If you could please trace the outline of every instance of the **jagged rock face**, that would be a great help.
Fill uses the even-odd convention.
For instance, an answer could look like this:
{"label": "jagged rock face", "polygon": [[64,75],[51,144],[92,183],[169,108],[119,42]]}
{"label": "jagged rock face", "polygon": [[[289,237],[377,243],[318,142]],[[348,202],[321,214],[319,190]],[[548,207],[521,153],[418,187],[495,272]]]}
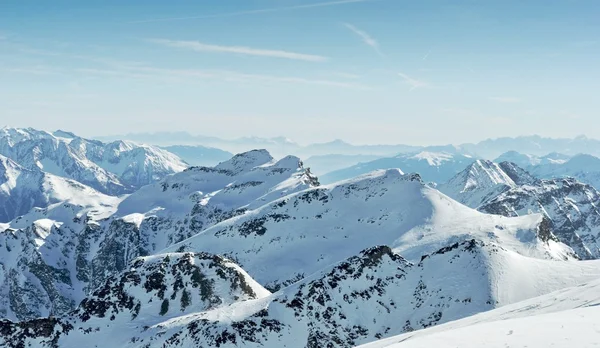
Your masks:
{"label": "jagged rock face", "polygon": [[516,185],[526,185],[524,184],[534,185],[539,183],[539,179],[533,176],[528,172],[524,169],[515,164],[516,163],[504,161],[499,163],[498,165],[505,174],[511,178]]}
{"label": "jagged rock face", "polygon": [[[98,342],[96,336],[112,329],[107,329],[106,322],[114,324],[113,328],[129,326],[133,329],[127,333],[133,338],[147,330],[148,318],[170,318],[188,315],[192,313],[214,310],[240,302],[264,298],[271,294],[255,282],[241,269],[230,261],[221,257],[204,253],[175,253],[137,259],[132,264],[131,269],[119,275],[111,277],[88,297],[83,300],[77,310],[61,319],[39,319],[18,323],[0,320],[0,331],[4,345],[10,347],[20,347],[25,344],[35,342],[37,346],[59,347],[63,345],[63,339],[83,339],[82,345],[87,346]],[[110,334],[104,340],[105,344],[112,346]]]}
{"label": "jagged rock face", "polygon": [[180,315],[184,313],[207,311],[239,301],[261,298],[270,294],[250,278],[244,271],[230,261],[221,257],[204,253],[174,253],[135,259],[131,269],[117,276],[112,276],[88,297],[82,301],[74,316],[85,322],[93,317],[114,319],[119,316],[132,320],[138,317]]}
{"label": "jagged rock face", "polygon": [[517,185],[513,179],[497,164],[486,160],[477,160],[447,182],[437,186],[437,189],[464,204],[470,207],[476,208],[485,202],[503,192]]}
{"label": "jagged rock face", "polygon": [[188,166],[176,156],[156,147],[135,144],[128,142],[115,142],[107,144],[97,141],[80,138],[70,133],[62,132],[50,133],[29,128],[25,129],[4,128],[0,132],[0,154],[10,158],[26,168],[31,169],[40,169],[52,174],[73,179],[104,193],[114,195],[131,192],[140,187],[158,181],[167,175],[184,170]]}
{"label": "jagged rock face", "polygon": [[590,186],[579,182],[571,177],[566,179],[541,180],[534,186],[526,185],[514,188],[501,194],[479,208],[483,212],[508,216],[516,216],[533,213],[542,213],[550,220],[553,233],[560,241],[572,247],[579,257],[583,259],[595,259],[600,257],[600,245],[598,241],[600,237],[600,210],[598,206],[600,199],[600,193]]}
{"label": "jagged rock face", "polygon": [[[52,315],[58,315],[66,313],[76,305],[72,298],[75,292],[69,273],[69,260],[65,257],[60,258],[51,263],[46,261],[36,247],[36,239],[47,233],[42,226],[33,226],[24,230],[15,231],[10,230],[0,233],[0,248],[2,252],[0,268],[0,315],[4,318],[11,318],[23,320]],[[72,237],[68,230],[54,230],[55,236],[61,235],[63,238],[55,238],[55,242],[61,239],[65,249],[72,247],[65,241]],[[64,250],[66,254],[70,254],[69,250]]]}
{"label": "jagged rock face", "polygon": [[[203,253],[179,253],[154,256],[133,261],[131,269],[111,278],[81,303],[80,307],[68,316],[30,321],[22,323],[0,322],[0,341],[9,347],[19,347],[31,344],[42,347],[89,346],[101,341],[104,345],[127,347],[176,347],[187,346],[210,347],[348,347],[454,320],[553,290],[569,284],[579,284],[600,275],[599,267],[583,263],[534,260],[511,252],[498,245],[474,239],[456,241],[411,263],[386,246],[372,247],[320,271],[308,278],[271,295],[234,264],[220,257]],[[551,264],[561,264],[557,269],[552,269]],[[519,281],[519,289],[515,289],[514,283]],[[500,266],[505,272],[497,273]]]}
{"label": "jagged rock face", "polygon": [[[471,207],[485,213],[507,216],[520,216],[536,213],[543,214],[546,218],[544,240],[557,240],[571,247],[579,258],[586,259],[594,259],[600,257],[600,246],[597,242],[600,231],[600,211],[597,206],[600,201],[600,194],[592,186],[584,184],[572,178],[541,180],[534,177],[525,170],[510,162],[504,162],[497,164],[487,161],[478,161],[447,183],[439,187],[441,191]],[[474,167],[479,163],[487,163],[487,169],[483,171],[486,175],[474,175]],[[493,177],[508,179],[503,181],[492,180]]]}

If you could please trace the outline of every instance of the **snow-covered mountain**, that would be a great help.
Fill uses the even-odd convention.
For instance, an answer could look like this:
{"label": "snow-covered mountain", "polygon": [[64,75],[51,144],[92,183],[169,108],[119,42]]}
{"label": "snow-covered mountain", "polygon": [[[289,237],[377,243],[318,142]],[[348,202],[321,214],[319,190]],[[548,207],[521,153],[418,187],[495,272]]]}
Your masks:
{"label": "snow-covered mountain", "polygon": [[364,345],[359,348],[379,348],[432,347],[453,348],[458,346],[467,348],[490,347],[497,348],[514,347],[544,348],[553,346],[562,347],[595,347],[600,337],[597,327],[597,322],[600,317],[600,281],[596,280],[581,286],[571,287],[551,293],[442,325],[381,340]]}
{"label": "snow-covered mountain", "polygon": [[91,188],[73,180],[46,173],[38,169],[31,170],[24,168],[12,160],[0,155],[0,223],[6,223],[29,212],[34,207],[44,208],[59,202],[78,205],[88,205],[100,201],[109,201],[112,199]]}
{"label": "snow-covered mountain", "polygon": [[40,169],[51,174],[72,179],[96,189],[101,192],[114,195],[124,193],[131,192],[140,187],[159,180],[170,174],[181,171],[188,166],[176,156],[166,151],[153,146],[141,145],[123,141],[117,141],[110,143],[104,143],[78,137],[71,133],[62,131],[51,133],[30,128],[24,129],[4,127],[0,131],[0,154],[10,158],[24,167],[30,169]]}
{"label": "snow-covered mountain", "polygon": [[204,253],[170,253],[134,260],[129,271],[110,278],[81,303],[77,310],[66,316],[15,323],[0,321],[1,340],[8,348],[28,345],[72,347],[89,346],[97,342],[110,346],[131,347],[179,347],[183,346],[250,347],[315,347],[330,346],[349,347],[402,333],[433,326],[550,292],[571,285],[591,281],[600,275],[599,261],[581,262],[561,262],[531,258],[507,250],[496,244],[469,238],[422,256],[413,264],[386,246],[375,246],[325,268],[306,278],[272,295],[235,264],[224,258]]}
{"label": "snow-covered mountain", "polygon": [[[0,237],[0,314],[11,321],[0,319],[0,343],[10,347],[33,346],[84,346],[161,347],[191,346],[306,347],[337,346],[348,347],[466,317],[600,277],[600,261],[575,261],[575,251],[556,237],[557,217],[544,213],[510,217],[479,212],[456,201],[424,182],[418,174],[404,174],[398,169],[378,170],[352,179],[322,186],[297,157],[289,156],[276,160],[264,149],[239,154],[215,167],[192,167],[144,187],[129,196],[118,198],[97,194],[98,199],[81,202],[63,202],[33,210],[7,224]],[[469,168],[453,178],[456,189],[506,187],[495,199],[513,190],[543,184],[510,162],[499,164],[472,159]],[[419,158],[431,167],[446,161],[442,158],[421,153]],[[564,199],[565,204],[573,200],[580,210],[592,209],[572,195]],[[476,201],[477,195],[468,195],[466,202]]]}
{"label": "snow-covered mountain", "polygon": [[332,183],[338,181],[352,178],[375,170],[393,168],[398,168],[406,173],[413,172],[417,173],[426,181],[440,183],[445,182],[463,169],[469,164],[475,161],[473,157],[456,152],[444,151],[435,151],[435,149],[409,154],[403,154],[393,157],[377,159],[366,163],[361,163],[320,176],[321,183]]}
{"label": "snow-covered mountain", "polygon": [[[0,247],[7,247],[7,255],[1,255],[0,289],[0,316],[22,320],[50,314],[58,315],[73,308],[91,290],[103,283],[106,278],[123,271],[131,260],[139,256],[146,256],[191,236],[216,223],[294,192],[317,185],[318,181],[302,165],[300,159],[290,156],[276,162],[266,151],[257,150],[235,156],[213,168],[194,167],[168,177],[158,183],[146,186],[122,201],[114,197],[98,200],[89,195],[90,201],[98,203],[85,205],[65,202],[45,209],[37,209],[7,224],[0,237],[7,240]],[[27,300],[17,306],[12,299],[17,297]],[[30,271],[31,267],[46,270],[42,273]],[[24,278],[19,278],[19,274],[29,274]],[[35,266],[29,265],[35,260]]]}
{"label": "snow-covered mountain", "polygon": [[519,216],[535,213],[540,213],[546,216],[551,223],[553,232],[560,241],[572,247],[581,259],[600,258],[600,245],[597,241],[600,236],[600,194],[596,189],[573,178],[564,178],[541,180],[535,178],[527,172],[513,163],[505,162],[498,164],[488,161],[478,160],[446,183],[438,186],[441,191],[466,205],[486,213],[508,216]]}
{"label": "snow-covered mountain", "polygon": [[[517,252],[544,257],[566,258],[572,251],[560,244],[556,244],[543,228],[541,215],[524,216],[515,220],[493,215],[485,215],[464,206],[424,184],[416,173],[404,175],[397,169],[378,171],[341,183],[309,189],[290,195],[251,211],[213,226],[185,241],[170,247],[167,251],[184,251],[201,250],[224,255],[235,260],[258,281],[270,289],[277,289],[304,277],[331,263],[351,256],[373,245],[388,245],[401,251],[403,256],[413,259],[455,242],[458,236],[473,236],[487,240],[501,238],[503,245]],[[516,237],[517,230],[526,231],[534,244],[525,246],[520,240],[523,236]],[[478,227],[472,229],[473,221],[478,221]],[[283,258],[294,262],[279,262]]]}
{"label": "snow-covered mountain", "polygon": [[477,160],[447,182],[439,185],[435,188],[462,203],[470,207],[475,208],[495,197],[501,193],[517,185],[509,175],[497,164],[487,160]]}
{"label": "snow-covered mountain", "polygon": [[580,182],[572,178],[563,178],[559,179],[541,180],[535,185],[525,185],[511,188],[479,207],[479,211],[507,216],[517,216],[534,213],[542,213],[550,219],[553,232],[560,241],[572,247],[579,257],[585,259],[595,259],[600,258],[600,209],[598,205],[600,201],[600,194],[594,187]]}

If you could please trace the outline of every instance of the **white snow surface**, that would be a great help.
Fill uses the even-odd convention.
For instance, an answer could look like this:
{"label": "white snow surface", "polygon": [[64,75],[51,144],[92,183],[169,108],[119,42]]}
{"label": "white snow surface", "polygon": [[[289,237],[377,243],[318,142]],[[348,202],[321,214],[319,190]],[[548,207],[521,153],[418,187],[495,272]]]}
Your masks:
{"label": "white snow surface", "polygon": [[542,218],[541,214],[512,218],[483,214],[458,203],[436,190],[425,185],[416,174],[403,175],[398,169],[377,171],[351,180],[298,192],[213,226],[186,240],[170,247],[165,251],[188,250],[200,250],[223,255],[234,259],[260,283],[269,286],[288,282],[313,273],[329,264],[353,255],[366,248],[376,245],[388,245],[410,260],[418,260],[421,256],[465,238],[474,238],[497,243],[510,250],[522,255],[540,258],[565,259],[573,252],[563,244],[550,241],[546,243],[537,239],[537,229]]}
{"label": "white snow surface", "polygon": [[562,289],[555,292],[505,306],[501,308],[428,329],[405,334],[359,346],[362,348],[449,347],[496,347],[500,348],[511,347],[545,348],[554,346],[559,347],[596,347],[600,341],[600,281],[596,280],[589,283]]}

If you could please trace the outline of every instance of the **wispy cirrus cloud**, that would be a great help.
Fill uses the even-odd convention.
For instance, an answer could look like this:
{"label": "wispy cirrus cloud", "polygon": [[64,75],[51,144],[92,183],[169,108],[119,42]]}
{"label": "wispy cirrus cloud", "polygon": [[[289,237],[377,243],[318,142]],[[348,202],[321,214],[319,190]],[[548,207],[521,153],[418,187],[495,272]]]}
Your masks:
{"label": "wispy cirrus cloud", "polygon": [[430,85],[427,82],[413,78],[403,73],[399,72],[400,73],[397,73],[405,82],[411,86],[411,87],[409,91],[411,91],[417,88],[426,87]]}
{"label": "wispy cirrus cloud", "polygon": [[331,80],[319,79],[291,76],[280,76],[239,72],[238,71],[220,70],[186,69],[177,69],[161,68],[146,66],[137,66],[123,66],[119,68],[107,69],[84,68],[76,69],[75,71],[82,74],[106,77],[133,79],[153,79],[168,82],[170,81],[175,82],[186,81],[193,82],[199,80],[213,79],[228,82],[259,82],[272,83],[293,84],[314,85],[361,90],[366,90],[371,89],[367,86],[362,84]]}
{"label": "wispy cirrus cloud", "polygon": [[331,74],[338,77],[346,79],[359,79],[361,76],[357,74],[350,73],[344,72],[332,72],[329,74]]}
{"label": "wispy cirrus cloud", "polygon": [[208,15],[189,16],[181,17],[173,17],[159,18],[135,21],[127,22],[131,24],[142,23],[173,21],[185,20],[204,19],[230,17],[259,14],[284,11],[289,11],[322,7],[350,4],[355,3],[378,1],[380,0],[340,0],[336,1],[333,1],[291,6],[270,8],[224,13]]}
{"label": "wispy cirrus cloud", "polygon": [[242,55],[256,56],[277,58],[315,62],[320,62],[328,60],[328,58],[323,56],[281,50],[263,49],[241,46],[229,46],[209,44],[195,41],[169,40],[165,39],[150,39],[147,41],[154,43],[170,47],[186,49],[199,52],[228,53]]}
{"label": "wispy cirrus cloud", "polygon": [[502,103],[517,103],[521,102],[521,99],[514,97],[500,96],[502,97],[491,97],[489,98],[490,100]]}
{"label": "wispy cirrus cloud", "polygon": [[355,34],[367,45],[374,49],[377,54],[383,57],[384,55],[380,49],[379,44],[373,37],[366,32],[349,23],[343,23],[343,25]]}

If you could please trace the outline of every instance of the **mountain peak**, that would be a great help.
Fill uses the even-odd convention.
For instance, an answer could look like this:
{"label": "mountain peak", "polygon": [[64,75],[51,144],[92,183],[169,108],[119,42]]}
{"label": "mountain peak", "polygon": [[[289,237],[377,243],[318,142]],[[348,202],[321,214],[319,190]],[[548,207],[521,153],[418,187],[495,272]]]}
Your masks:
{"label": "mountain peak", "polygon": [[216,166],[215,169],[228,170],[234,174],[238,174],[247,171],[251,170],[251,169],[271,162],[273,158],[267,150],[263,149],[257,149],[246,152],[237,154],[229,160],[221,163]]}
{"label": "mountain peak", "polygon": [[488,199],[509,188],[516,186],[515,182],[502,169],[499,165],[491,161],[479,159],[474,162],[447,182],[438,186],[439,190],[469,207],[476,208],[482,204]]}
{"label": "mountain peak", "polygon": [[71,132],[65,131],[60,129],[55,131],[51,134],[54,135],[56,137],[71,139],[78,138],[78,136]]}

